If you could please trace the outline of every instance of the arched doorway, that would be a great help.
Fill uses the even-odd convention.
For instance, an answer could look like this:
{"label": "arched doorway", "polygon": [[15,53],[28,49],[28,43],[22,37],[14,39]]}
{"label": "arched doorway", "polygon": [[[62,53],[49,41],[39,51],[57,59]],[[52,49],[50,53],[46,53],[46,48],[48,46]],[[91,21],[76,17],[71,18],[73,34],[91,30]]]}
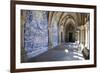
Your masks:
{"label": "arched doorway", "polygon": [[67,41],[71,42],[74,42],[73,36],[73,32],[69,32],[69,40]]}
{"label": "arched doorway", "polygon": [[72,24],[68,24],[65,28],[65,42],[75,42],[75,26]]}

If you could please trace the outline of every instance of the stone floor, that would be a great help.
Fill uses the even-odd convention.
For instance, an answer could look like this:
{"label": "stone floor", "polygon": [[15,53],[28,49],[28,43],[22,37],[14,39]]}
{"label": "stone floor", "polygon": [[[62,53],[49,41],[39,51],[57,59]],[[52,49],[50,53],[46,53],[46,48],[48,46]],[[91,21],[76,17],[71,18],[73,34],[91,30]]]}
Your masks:
{"label": "stone floor", "polygon": [[40,62],[53,61],[66,61],[79,60],[84,60],[82,53],[78,51],[78,45],[74,43],[64,43],[62,44],[57,46],[51,49],[50,49],[46,52],[42,54],[28,60],[28,62]]}

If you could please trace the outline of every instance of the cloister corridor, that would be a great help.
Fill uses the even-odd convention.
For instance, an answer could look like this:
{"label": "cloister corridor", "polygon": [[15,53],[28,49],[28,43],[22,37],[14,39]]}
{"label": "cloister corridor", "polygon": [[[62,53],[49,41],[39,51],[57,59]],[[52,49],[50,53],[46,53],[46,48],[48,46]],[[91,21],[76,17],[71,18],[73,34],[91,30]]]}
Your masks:
{"label": "cloister corridor", "polygon": [[51,61],[65,61],[80,60],[84,60],[89,59],[89,53],[90,47],[89,49],[90,25],[90,14],[88,13],[69,12],[51,11],[32,10],[31,10],[21,10],[21,61],[22,63],[29,62],[34,62]]}

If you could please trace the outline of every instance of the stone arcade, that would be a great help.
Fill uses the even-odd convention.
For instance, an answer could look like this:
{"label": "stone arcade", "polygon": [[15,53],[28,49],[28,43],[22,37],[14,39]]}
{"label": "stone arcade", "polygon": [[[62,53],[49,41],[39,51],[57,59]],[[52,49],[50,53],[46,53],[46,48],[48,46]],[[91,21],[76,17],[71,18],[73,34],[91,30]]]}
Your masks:
{"label": "stone arcade", "polygon": [[[85,55],[86,57],[89,56],[89,24],[90,17],[89,13],[83,13],[69,12],[65,12],[49,11],[45,11],[27,10],[21,10],[21,62],[32,62],[37,61],[35,62],[42,61],[53,61],[70,60],[83,60]],[[84,53],[83,49],[85,48],[86,53]],[[82,53],[83,51],[83,55]]]}

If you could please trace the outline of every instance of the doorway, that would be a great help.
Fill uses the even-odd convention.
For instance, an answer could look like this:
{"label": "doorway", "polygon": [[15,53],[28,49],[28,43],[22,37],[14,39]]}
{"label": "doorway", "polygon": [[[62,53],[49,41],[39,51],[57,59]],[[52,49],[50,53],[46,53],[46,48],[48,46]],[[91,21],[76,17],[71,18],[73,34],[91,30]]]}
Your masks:
{"label": "doorway", "polygon": [[67,42],[75,42],[75,40],[73,36],[74,36],[73,32],[69,32],[69,41]]}
{"label": "doorway", "polygon": [[69,32],[69,42],[73,42],[73,33],[71,32]]}
{"label": "doorway", "polygon": [[63,42],[63,32],[61,32],[61,42]]}

